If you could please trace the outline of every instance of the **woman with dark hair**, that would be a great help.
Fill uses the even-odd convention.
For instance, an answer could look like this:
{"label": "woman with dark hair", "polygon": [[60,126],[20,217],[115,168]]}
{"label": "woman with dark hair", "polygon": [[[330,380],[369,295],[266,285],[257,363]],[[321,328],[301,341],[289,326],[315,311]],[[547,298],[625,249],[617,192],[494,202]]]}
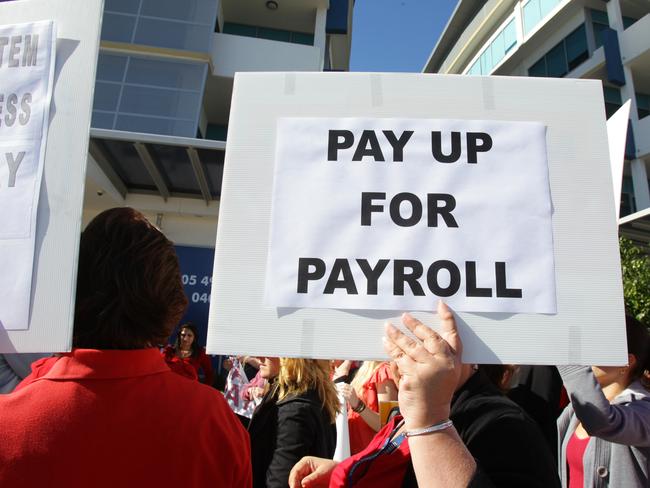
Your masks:
{"label": "woman with dark hair", "polygon": [[165,341],[186,308],[178,262],[172,243],[137,211],[129,208],[116,208],[103,212],[90,222],[81,236],[72,352],[34,362],[31,375],[12,394],[0,396],[0,486],[56,486],[79,487],[150,486],[251,486],[249,438],[220,394],[211,388],[182,378],[167,367],[156,346]]}
{"label": "woman with dark hair", "polygon": [[206,355],[205,348],[198,345],[198,333],[196,327],[191,323],[186,323],[181,325],[177,333],[174,345],[168,345],[163,350],[163,355],[167,364],[171,370],[175,372],[191,379],[199,379],[199,370],[202,369],[204,376],[203,383],[212,385],[214,380],[214,374],[210,358]]}
{"label": "woman with dark hair", "polygon": [[609,367],[557,366],[571,401],[558,420],[558,431],[560,443],[559,469],[563,486],[568,487],[617,486],[634,488],[649,487],[650,459],[650,395],[639,381],[650,364],[650,338],[647,328],[631,316],[626,316],[626,324],[628,355],[628,365],[623,367]]}

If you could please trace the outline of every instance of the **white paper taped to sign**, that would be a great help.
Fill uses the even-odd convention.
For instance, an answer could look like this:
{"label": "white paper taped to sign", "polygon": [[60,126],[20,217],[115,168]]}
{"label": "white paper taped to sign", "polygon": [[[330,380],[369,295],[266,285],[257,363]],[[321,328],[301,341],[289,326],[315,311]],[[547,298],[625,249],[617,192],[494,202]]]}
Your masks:
{"label": "white paper taped to sign", "polygon": [[546,128],[542,123],[457,120],[342,118],[284,118],[278,120],[270,242],[266,274],[265,303],[270,306],[348,309],[429,310],[435,297],[441,297],[456,311],[556,314],[556,299],[550,194],[546,150]]}
{"label": "white paper taped to sign", "polygon": [[28,329],[34,252],[36,219],[45,152],[55,59],[55,26],[53,20],[40,22],[0,26],[0,209],[0,296],[0,325],[8,330]]}

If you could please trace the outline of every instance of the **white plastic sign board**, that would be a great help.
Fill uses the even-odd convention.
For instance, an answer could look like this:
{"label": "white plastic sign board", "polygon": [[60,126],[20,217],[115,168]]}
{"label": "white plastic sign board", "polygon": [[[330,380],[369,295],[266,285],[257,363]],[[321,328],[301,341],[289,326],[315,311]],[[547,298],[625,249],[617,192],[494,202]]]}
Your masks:
{"label": "white plastic sign board", "polygon": [[42,22],[7,25],[0,25],[0,84],[3,88],[0,98],[0,209],[0,269],[4,270],[0,276],[0,326],[7,330],[28,329],[35,240],[36,214],[41,181],[49,120],[49,112],[55,60],[55,24],[51,20]]}
{"label": "white plastic sign board", "polygon": [[[342,309],[427,310],[435,298],[443,298],[457,311],[556,313],[550,197],[546,159],[545,128],[541,123],[413,119],[369,119],[283,118],[278,121],[270,240],[266,279],[266,303],[272,306]],[[301,236],[290,246],[286,246],[286,235]],[[527,171],[521,170],[523,160]]]}
{"label": "white plastic sign board", "polygon": [[631,104],[631,100],[627,100],[607,121],[607,127],[609,150],[613,187],[615,218],[616,216],[617,220],[620,213],[620,208],[621,194],[625,154],[625,147],[627,139],[628,123]]}
{"label": "white plastic sign board", "polygon": [[[103,2],[99,0],[32,0],[21,2],[0,2],[0,26],[30,24],[34,26],[53,24],[56,28],[56,48],[51,85],[52,92],[49,113],[45,112],[42,129],[44,156],[42,163],[42,176],[38,182],[38,172],[29,185],[34,184],[35,219],[31,224],[21,216],[20,221],[28,228],[34,240],[31,255],[33,270],[22,273],[15,281],[31,282],[31,289],[28,293],[27,323],[0,328],[0,352],[52,352],[69,350],[71,345],[78,250],[81,221],[88,141]],[[35,81],[31,88],[35,90],[48,86],[48,78]],[[26,144],[31,140],[24,134],[13,140],[12,144]],[[19,81],[10,77],[11,83],[3,81],[1,93],[7,95],[4,91]],[[11,56],[12,40],[4,49],[4,56]],[[16,187],[19,183],[20,171],[27,160],[23,160],[16,174]],[[24,36],[19,47],[16,40],[15,49],[27,47]],[[19,102],[16,106],[18,118],[23,108]],[[39,36],[38,58],[42,55]],[[5,107],[2,113],[3,117],[9,113]],[[0,172],[0,180],[7,174]],[[32,106],[38,100],[33,96]],[[6,330],[18,328],[25,330]]]}
{"label": "white plastic sign board", "polygon": [[[494,207],[494,213],[506,212],[501,219],[487,220],[493,235],[478,222],[470,223],[478,242],[441,244],[443,251],[464,264],[481,248],[479,258],[498,263],[498,253],[513,250],[510,244],[502,249],[502,232],[508,233],[531,266],[524,274],[543,273],[537,277],[555,300],[529,309],[490,308],[484,303],[457,303],[457,319],[464,346],[464,362],[479,363],[620,365],[626,362],[623,304],[616,221],[611,211],[612,191],[602,90],[598,81],[401,74],[330,73],[242,73],[235,76],[217,239],[207,346],[210,353],[354,359],[386,358],[382,348],[383,322],[399,323],[400,312],[407,310],[436,328],[436,315],[422,309],[435,309],[436,293],[427,296],[429,306],[396,301],[397,305],[296,302],[279,299],[283,286],[299,286],[291,275],[270,276],[275,251],[294,259],[306,249],[316,257],[377,258],[376,249],[407,260],[421,252],[406,238],[389,238],[391,218],[373,237],[383,241],[378,248],[364,242],[359,248],[349,229],[361,227],[361,197],[357,191],[374,191],[373,183],[386,184],[386,200],[373,200],[370,205],[390,210],[390,194],[397,192],[450,194],[459,197],[451,215],[468,224],[461,205],[490,209],[490,194],[506,199]],[[424,131],[429,137],[427,160],[407,157],[408,145],[404,146],[403,161],[394,166],[395,180],[360,171],[381,171],[385,162],[365,161],[340,180],[327,169],[313,171],[300,167],[299,158],[307,167],[327,154],[327,132],[322,137],[313,132],[333,125],[335,130],[350,130],[357,141],[363,130],[393,130],[398,141],[403,130]],[[432,163],[431,125],[439,123],[442,132],[456,126],[459,132],[489,132],[507,126],[504,164],[515,165],[466,184],[478,186],[471,191],[453,179],[437,181],[422,167],[428,164],[447,165],[445,172],[465,171],[471,162]],[[519,128],[536,127],[546,131],[543,139],[532,134],[519,139],[524,148],[512,146]],[[496,289],[496,278],[477,273],[476,287]],[[553,258],[531,252],[540,240],[550,243]],[[343,250],[364,255],[330,255],[330,249],[337,249],[339,239]],[[307,215],[313,210],[326,217],[321,226]],[[419,167],[415,175],[398,175],[408,164]],[[407,220],[412,216],[402,202],[397,216]],[[511,199],[526,209],[515,219]],[[550,227],[543,213],[544,204],[550,205]],[[528,286],[508,282],[507,288],[526,290]],[[350,192],[357,205],[342,203]],[[284,133],[286,123],[292,127],[293,138]],[[324,207],[341,208],[332,217]],[[371,221],[387,212],[371,211]],[[478,154],[477,168],[489,153]],[[373,144],[365,143],[360,151],[372,150]],[[520,184],[529,195],[518,195]],[[445,155],[452,149],[450,145],[441,147]],[[416,236],[426,240],[426,228]],[[528,180],[522,173],[538,175]],[[333,283],[344,279],[340,273]],[[544,152],[546,161],[537,161]]]}

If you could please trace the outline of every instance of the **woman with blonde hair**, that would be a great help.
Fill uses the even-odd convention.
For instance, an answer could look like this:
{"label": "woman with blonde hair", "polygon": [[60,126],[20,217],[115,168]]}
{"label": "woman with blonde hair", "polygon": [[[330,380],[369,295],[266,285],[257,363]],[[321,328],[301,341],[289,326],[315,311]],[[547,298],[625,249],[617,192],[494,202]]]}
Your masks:
{"label": "woman with blonde hair", "polygon": [[254,487],[287,487],[289,473],[294,464],[307,455],[329,458],[333,456],[336,443],[335,419],[339,409],[339,403],[336,390],[329,376],[329,362],[324,360],[264,357],[260,363],[260,375],[268,381],[267,390],[260,404],[254,412],[248,428],[251,440],[251,452]]}
{"label": "woman with blonde hair", "polygon": [[381,427],[379,408],[379,401],[397,401],[397,388],[390,372],[390,363],[377,361],[364,361],[351,382],[339,387],[349,406],[348,415],[348,422],[350,441],[350,451],[352,455],[364,449],[374,437]]}

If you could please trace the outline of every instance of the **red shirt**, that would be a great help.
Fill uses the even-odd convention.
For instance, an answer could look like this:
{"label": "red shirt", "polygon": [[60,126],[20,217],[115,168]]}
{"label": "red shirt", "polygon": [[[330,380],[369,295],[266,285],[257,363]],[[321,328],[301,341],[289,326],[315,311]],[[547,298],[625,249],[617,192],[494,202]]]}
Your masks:
{"label": "red shirt", "polygon": [[569,478],[569,488],[583,488],[584,484],[584,468],[583,459],[585,450],[590,439],[590,436],[583,439],[578,438],[574,431],[574,433],[569,440],[566,453]]}
{"label": "red shirt", "polygon": [[[348,411],[348,421],[350,445],[351,454],[355,454],[363,450],[375,436],[376,432],[367,424],[360,414],[355,412],[350,408]],[[377,390],[378,385],[387,381],[393,381],[391,376],[389,363],[384,362],[375,370],[363,386],[363,391],[360,399],[366,404],[366,408],[372,409],[375,413],[379,411],[379,404]]]}
{"label": "red shirt", "polygon": [[[391,433],[402,420],[401,416],[396,416],[387,423],[375,436],[367,447],[359,453],[355,454],[339,463],[333,471],[330,479],[329,488],[342,488],[350,486],[357,488],[401,487],[410,459],[410,452],[407,437],[394,436],[393,441],[397,445],[388,456],[388,451],[394,448],[385,445]],[[347,483],[347,479],[351,474],[354,481],[352,485]],[[352,475],[351,471],[356,464]]]}
{"label": "red shirt", "polygon": [[204,383],[211,386],[214,380],[214,374],[210,358],[206,355],[204,347],[200,349],[197,357],[193,357],[181,358],[177,356],[173,346],[167,345],[162,352],[165,359],[171,370],[188,378],[198,380],[199,369],[202,369],[204,373]]}
{"label": "red shirt", "polygon": [[37,362],[33,367],[33,372],[14,393],[0,396],[0,486],[25,487],[39,486],[94,487],[141,486],[201,486],[250,487],[252,483],[248,434],[228,407],[221,394],[212,388],[184,378],[170,371],[156,348],[136,350],[75,350],[71,353]]}

